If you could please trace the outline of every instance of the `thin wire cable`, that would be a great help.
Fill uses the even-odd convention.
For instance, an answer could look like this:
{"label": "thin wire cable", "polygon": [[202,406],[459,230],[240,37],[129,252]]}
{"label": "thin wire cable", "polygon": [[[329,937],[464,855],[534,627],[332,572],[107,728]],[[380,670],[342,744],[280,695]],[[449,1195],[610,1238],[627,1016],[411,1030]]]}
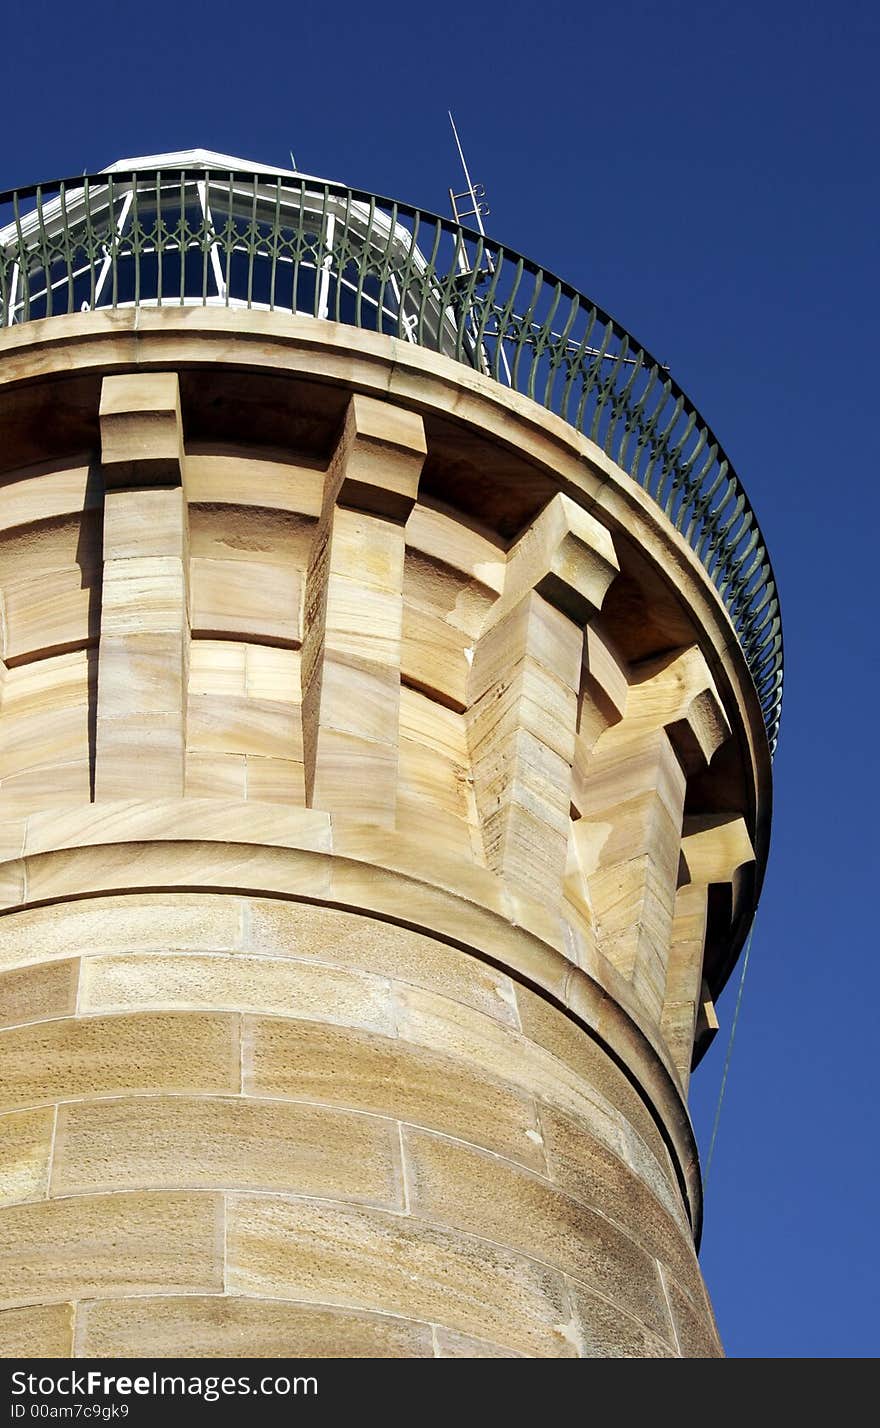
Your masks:
{"label": "thin wire cable", "polygon": [[734,1043],[743,997],[743,992],[750,954],[755,924],[753,920],[746,945],[730,1036],[727,1048],[721,1083],[704,1175],[704,1187],[707,1185],[716,1143],[720,1118],[729,1072]]}

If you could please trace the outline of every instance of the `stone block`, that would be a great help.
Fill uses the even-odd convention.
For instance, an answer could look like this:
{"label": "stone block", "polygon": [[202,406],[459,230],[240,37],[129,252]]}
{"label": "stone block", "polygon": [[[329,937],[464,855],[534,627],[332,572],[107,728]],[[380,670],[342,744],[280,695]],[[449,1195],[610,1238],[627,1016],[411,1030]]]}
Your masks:
{"label": "stone block", "polygon": [[185,497],[181,486],[168,489],[143,488],[133,491],[108,491],[105,499],[103,525],[103,542],[104,560],[124,559],[153,556],[168,556],[183,560],[187,552],[187,514]]}
{"label": "stone block", "polygon": [[99,714],[97,720],[95,786],[96,802],[183,797],[185,782],[185,743],[182,713],[176,712],[105,719]]}
{"label": "stone block", "polygon": [[247,774],[247,759],[245,755],[219,752],[202,753],[188,750],[185,756],[185,795],[189,798],[205,798],[246,799],[248,783]]}
{"label": "stone block", "polygon": [[182,629],[187,602],[184,563],[178,558],[153,556],[105,562],[102,591],[101,630],[102,641],[109,635],[179,634]]}
{"label": "stone block", "polygon": [[10,1307],[48,1300],[94,1298],[106,1294],[177,1292],[219,1292],[223,1286],[223,1232],[222,1199],[213,1195],[166,1192],[77,1197],[9,1208],[0,1212],[0,1307]]}
{"label": "stone block", "polygon": [[711,1311],[703,1293],[698,1304],[680,1288],[672,1277],[666,1273],[665,1281],[679,1346],[681,1358],[719,1358],[724,1357]]}
{"label": "stone block", "polygon": [[472,641],[470,636],[432,614],[406,602],[403,609],[400,673],[410,685],[429,694],[454,710],[463,711],[468,705],[468,683],[471,669]]}
{"label": "stone block", "polygon": [[50,807],[81,806],[89,801],[91,794],[91,771],[89,758],[85,757],[64,763],[29,770],[3,779],[0,785],[0,807],[4,820],[20,817]]}
{"label": "stone block", "polygon": [[84,701],[65,706],[44,709],[39,713],[31,709],[5,711],[2,715],[4,740],[0,756],[0,776],[5,784],[10,777],[42,768],[53,768],[87,758],[89,745],[88,707]]}
{"label": "stone block", "polygon": [[0,1032],[0,1110],[70,1098],[163,1090],[212,1092],[239,1091],[239,1063],[237,1026],[230,1016],[171,1013],[61,1019]]}
{"label": "stone block", "polygon": [[334,908],[274,900],[251,899],[249,903],[248,946],[273,956],[294,956],[357,969],[441,993],[509,1025],[517,1025],[513,984],[509,977],[464,952],[438,940],[388,922]]}
{"label": "stone block", "polygon": [[19,579],[6,581],[3,586],[4,610],[2,658],[10,660],[44,651],[54,657],[65,646],[84,645],[97,634],[99,604],[100,576],[98,569],[83,570],[73,561],[63,567],[43,570]]}
{"label": "stone block", "polygon": [[583,1358],[612,1358],[665,1359],[677,1357],[674,1347],[670,1343],[648,1331],[645,1326],[610,1302],[580,1285],[573,1285],[572,1296],[580,1331]]}
{"label": "stone block", "polygon": [[242,641],[226,640],[215,640],[203,637],[191,639],[189,656],[189,696],[212,696],[216,698],[243,697],[247,694],[247,658],[249,649],[254,647]]}
{"label": "stone block", "polygon": [[0,1358],[23,1360],[49,1358],[68,1358],[73,1350],[74,1305],[70,1303],[57,1303],[0,1311]]}
{"label": "stone block", "polygon": [[401,1206],[398,1131],[393,1121],[316,1106],[246,1099],[177,1096],[118,1098],[60,1106],[53,1163],[52,1195],[76,1195],[98,1191],[164,1188],[250,1189],[275,1191],[395,1206]]}
{"label": "stone block", "polygon": [[303,758],[302,724],[298,705],[271,700],[261,700],[238,695],[198,695],[191,695],[188,704],[186,734],[188,752],[236,754],[301,762]]}
{"label": "stone block", "polygon": [[169,892],[137,893],[53,903],[45,906],[23,909],[4,919],[0,955],[2,969],[94,953],[112,953],[187,950],[225,950],[241,945],[241,900],[221,893]]}
{"label": "stone block", "polygon": [[433,1357],[431,1326],[394,1315],[366,1313],[290,1302],[229,1296],[206,1297],[190,1296],[109,1300],[83,1305],[80,1310],[80,1351],[85,1357],[126,1358],[136,1355],[152,1358],[260,1358],[290,1360],[292,1354],[302,1359],[321,1358],[371,1359]]}
{"label": "stone block", "polygon": [[109,487],[140,484],[179,485],[182,479],[183,457],[183,438],[177,373],[143,372],[105,377],[102,384],[100,410],[102,461],[105,482]]}
{"label": "stone block", "polygon": [[193,1009],[252,1012],[334,1023],[393,1034],[394,1016],[389,983],[383,978],[357,971],[286,958],[247,955],[157,954],[127,954],[120,956],[95,955],[84,960],[80,1004],[81,1012]]}
{"label": "stone block", "polygon": [[329,484],[338,505],[372,513],[403,523],[409,515],[417,497],[419,477],[427,448],[422,420],[417,414],[361,394],[355,394],[350,399],[342,437],[330,471]]}
{"label": "stone block", "polygon": [[43,1199],[47,1193],[49,1167],[51,1159],[55,1116],[54,1107],[35,1109],[0,1116],[0,1205]]}
{"label": "stone block", "polygon": [[190,563],[192,628],[195,635],[210,637],[221,632],[246,637],[299,642],[302,632],[300,620],[302,573],[295,565],[265,562],[194,557]]}
{"label": "stone block", "polygon": [[[306,770],[307,795],[310,807],[329,811],[362,823],[393,827],[397,784],[398,750],[396,745],[363,738],[331,728],[322,727],[319,734],[317,760],[311,789],[308,782],[308,764]],[[304,742],[308,753],[308,730],[304,729]]]}
{"label": "stone block", "polygon": [[104,635],[101,640],[98,668],[98,695],[100,715],[103,720],[136,718],[158,714],[173,714],[179,718],[184,698],[188,644],[180,630],[178,621],[178,631],[154,634]]}
{"label": "stone block", "polygon": [[290,759],[263,758],[249,755],[246,760],[246,793],[249,800],[282,804],[290,807],[305,808],[305,772],[303,762]]}
{"label": "stone block", "polygon": [[249,698],[256,700],[270,700],[299,706],[301,702],[301,656],[298,650],[251,643],[245,646],[246,660],[246,672],[245,691]]}
{"label": "stone block", "polygon": [[79,965],[78,959],[66,959],[22,968],[0,974],[0,1028],[72,1015],[75,1010]]}

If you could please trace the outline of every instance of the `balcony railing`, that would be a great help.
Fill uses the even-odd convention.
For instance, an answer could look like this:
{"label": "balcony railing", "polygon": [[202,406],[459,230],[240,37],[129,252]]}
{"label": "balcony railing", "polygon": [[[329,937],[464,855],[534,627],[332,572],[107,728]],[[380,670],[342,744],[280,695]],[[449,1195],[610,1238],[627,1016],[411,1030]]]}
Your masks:
{"label": "balcony railing", "polygon": [[754,511],[719,441],[663,365],[599,307],[560,279],[503,246],[436,215],[334,184],[290,175],[142,169],[132,173],[99,174],[0,194],[0,324],[7,326],[58,314],[131,306],[208,305],[282,311],[350,324],[441,352],[544,405],[597,444],[641,485],[699,557],[729,612],[761,702],[771,753],[777,741],[782,694],[783,654],[779,603],[772,568]]}

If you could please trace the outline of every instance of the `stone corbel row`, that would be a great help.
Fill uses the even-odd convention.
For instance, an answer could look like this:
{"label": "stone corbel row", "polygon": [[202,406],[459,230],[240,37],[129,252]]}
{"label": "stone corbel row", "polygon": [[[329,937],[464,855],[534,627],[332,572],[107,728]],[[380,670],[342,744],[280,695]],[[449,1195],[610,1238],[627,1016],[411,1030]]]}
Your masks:
{"label": "stone corbel row", "polygon": [[[628,669],[595,618],[619,569],[609,530],[561,493],[553,498],[509,551],[479,562],[460,624],[461,699],[485,863],[511,886],[557,909],[565,895],[591,919],[600,949],[630,982],[649,1016],[665,1033],[683,1079],[687,1078],[695,1025],[712,1019],[701,987],[708,889],[753,856],[741,818],[716,818],[696,827],[684,814],[688,774],[708,763],[730,731],[706,662],[695,646]],[[306,804],[365,823],[394,827],[396,815],[407,520],[415,509],[426,447],[422,418],[389,403],[354,394],[327,477],[306,577],[302,674]],[[104,379],[100,413],[105,494],[104,555],[96,728],[95,799],[141,797],[147,784],[155,797],[182,797],[185,784],[187,662],[191,627],[182,427],[176,374],[148,373]],[[424,542],[443,541],[442,521],[422,520]],[[438,658],[427,630],[422,665]],[[450,557],[468,535],[452,531]]]}

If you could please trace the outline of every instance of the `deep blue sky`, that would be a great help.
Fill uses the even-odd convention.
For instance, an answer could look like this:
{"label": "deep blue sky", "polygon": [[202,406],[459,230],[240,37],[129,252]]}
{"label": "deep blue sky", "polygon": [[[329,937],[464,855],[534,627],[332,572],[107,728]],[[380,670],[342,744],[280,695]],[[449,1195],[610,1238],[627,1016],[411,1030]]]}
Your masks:
{"label": "deep blue sky", "polygon": [[[446,212],[446,189],[460,180],[445,111],[454,109],[474,178],[487,184],[491,234],[567,277],[627,324],[673,371],[726,443],[761,518],[781,587],[786,637],[786,704],[776,772],[774,841],[707,1201],[703,1262],[727,1350],[733,1356],[876,1356],[878,1349],[878,1132],[874,1083],[877,1074],[878,692],[877,326],[877,87],[880,11],[874,0],[688,0],[456,5],[242,2],[154,4],[6,0],[2,188],[93,169],[125,156],[201,145],[287,167],[291,147],[301,169]],[[705,1152],[736,990],[732,984],[721,1003],[722,1033],[694,1080],[693,1113]]]}

